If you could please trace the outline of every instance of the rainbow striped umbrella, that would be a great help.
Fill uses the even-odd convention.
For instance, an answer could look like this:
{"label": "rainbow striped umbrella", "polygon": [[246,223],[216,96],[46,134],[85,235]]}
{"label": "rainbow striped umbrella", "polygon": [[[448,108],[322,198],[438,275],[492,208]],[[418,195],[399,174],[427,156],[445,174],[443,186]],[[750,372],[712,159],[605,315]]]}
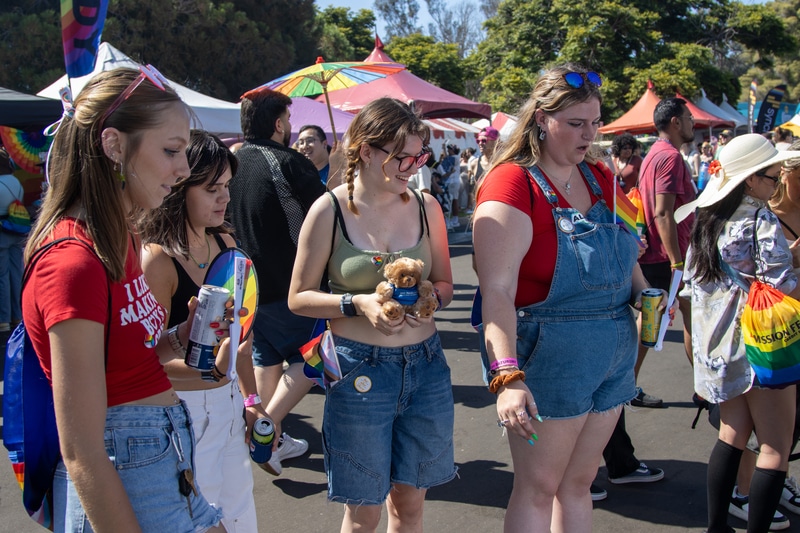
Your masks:
{"label": "rainbow striped umbrella", "polygon": [[271,81],[245,93],[243,98],[266,88],[280,92],[291,97],[312,96],[324,94],[328,108],[334,139],[336,134],[328,96],[329,91],[347,88],[383,78],[389,75],[405,69],[405,65],[394,63],[360,62],[324,62],[323,57],[318,57],[314,65],[296,71]]}
{"label": "rainbow striped umbrella", "polygon": [[27,132],[7,126],[0,126],[0,140],[11,158],[18,167],[32,174],[40,175],[44,172],[41,163],[40,154],[48,151],[53,138],[44,135],[41,131],[37,132]]}

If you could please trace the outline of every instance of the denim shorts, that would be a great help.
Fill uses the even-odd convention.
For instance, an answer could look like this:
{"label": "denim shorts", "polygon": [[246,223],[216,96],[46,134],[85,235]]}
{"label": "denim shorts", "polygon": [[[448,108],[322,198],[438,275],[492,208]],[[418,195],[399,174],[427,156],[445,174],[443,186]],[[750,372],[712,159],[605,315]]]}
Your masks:
{"label": "denim shorts", "polygon": [[340,503],[359,505],[380,505],[385,501],[394,482],[418,488],[427,488],[447,482],[455,476],[453,436],[454,408],[450,374],[438,333],[421,343],[393,348],[373,346],[334,336],[337,354],[343,377],[327,389],[323,423],[323,447],[326,473],[328,477],[328,500]]}
{"label": "denim shorts", "polygon": [[634,364],[636,359],[638,337],[635,323],[629,312],[620,316],[572,321],[536,320],[523,308],[517,310],[517,348],[520,369],[526,373],[526,384],[532,392],[540,417],[552,419],[566,419],[578,417],[591,412],[603,412],[628,402],[635,396]]}
{"label": "denim shorts", "polygon": [[[107,454],[121,479],[143,533],[189,533],[202,532],[220,522],[223,512],[209,505],[200,492],[190,495],[191,516],[189,510],[189,500],[179,492],[179,474],[182,465],[194,466],[194,442],[191,421],[185,403],[168,407],[131,405],[108,408],[104,435]],[[54,480],[54,520],[56,532],[93,532],[62,460],[56,470]],[[182,450],[184,461],[180,461],[178,449]]]}
{"label": "denim shorts", "polygon": [[290,364],[304,362],[299,349],[310,340],[316,319],[296,315],[291,312],[286,301],[282,300],[258,305],[253,331],[254,335],[252,356],[254,365],[263,367],[279,365],[286,361]]}

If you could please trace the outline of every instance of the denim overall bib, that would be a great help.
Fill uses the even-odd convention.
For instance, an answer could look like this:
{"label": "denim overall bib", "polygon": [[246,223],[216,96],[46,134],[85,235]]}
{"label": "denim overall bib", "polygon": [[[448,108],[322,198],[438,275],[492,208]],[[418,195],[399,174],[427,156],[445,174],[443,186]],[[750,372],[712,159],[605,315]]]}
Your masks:
{"label": "denim overall bib", "polygon": [[579,167],[585,180],[598,200],[585,215],[570,207],[560,207],[555,193],[537,166],[529,168],[535,184],[542,190],[551,206],[557,237],[557,258],[550,290],[544,301],[517,309],[517,353],[520,368],[525,371],[526,380],[543,418],[574,418],[590,412],[603,412],[631,400],[635,395],[634,365],[637,352],[637,330],[630,308],[632,272],[638,257],[636,240],[617,224],[596,179],[586,163],[581,163]]}

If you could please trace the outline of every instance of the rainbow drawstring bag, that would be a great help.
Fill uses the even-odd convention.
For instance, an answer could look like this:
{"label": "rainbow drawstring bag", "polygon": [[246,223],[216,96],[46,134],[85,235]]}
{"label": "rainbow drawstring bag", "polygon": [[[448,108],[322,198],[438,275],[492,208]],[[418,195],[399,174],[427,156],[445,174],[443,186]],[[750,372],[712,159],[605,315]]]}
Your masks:
{"label": "rainbow drawstring bag", "polygon": [[742,328],[747,358],[761,386],[768,387],[783,387],[800,381],[800,302],[764,283],[757,280],[750,285],[748,299],[742,317]]}

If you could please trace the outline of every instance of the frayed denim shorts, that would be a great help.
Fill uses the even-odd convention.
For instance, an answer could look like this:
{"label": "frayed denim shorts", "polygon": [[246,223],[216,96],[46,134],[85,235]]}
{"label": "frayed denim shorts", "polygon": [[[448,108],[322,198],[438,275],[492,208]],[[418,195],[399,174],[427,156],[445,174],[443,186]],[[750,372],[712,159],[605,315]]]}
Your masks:
{"label": "frayed denim shorts", "polygon": [[596,319],[587,317],[582,320],[542,320],[532,316],[526,307],[517,310],[517,350],[519,367],[526,373],[526,383],[534,397],[539,413],[543,418],[566,419],[578,417],[591,412],[604,412],[630,401],[636,395],[634,369],[638,344],[638,337],[635,322],[629,313]]}
{"label": "frayed denim shorts", "polygon": [[323,425],[323,443],[325,466],[328,479],[328,500],[340,503],[359,505],[379,505],[385,501],[394,482],[424,489],[450,481],[455,475],[453,436],[454,410],[450,371],[437,333],[421,343],[402,347],[388,348],[364,344],[334,335],[334,342],[343,378],[327,388]]}
{"label": "frayed denim shorts", "polygon": [[[209,505],[198,489],[197,497],[192,493],[188,499],[179,492],[179,473],[187,466],[194,466],[194,441],[190,417],[184,402],[170,407],[131,405],[108,408],[104,435],[106,451],[122,481],[143,533],[200,533],[217,524],[222,516],[222,512]],[[56,470],[54,480],[54,514],[55,532],[93,532],[72,482],[62,460]]]}

